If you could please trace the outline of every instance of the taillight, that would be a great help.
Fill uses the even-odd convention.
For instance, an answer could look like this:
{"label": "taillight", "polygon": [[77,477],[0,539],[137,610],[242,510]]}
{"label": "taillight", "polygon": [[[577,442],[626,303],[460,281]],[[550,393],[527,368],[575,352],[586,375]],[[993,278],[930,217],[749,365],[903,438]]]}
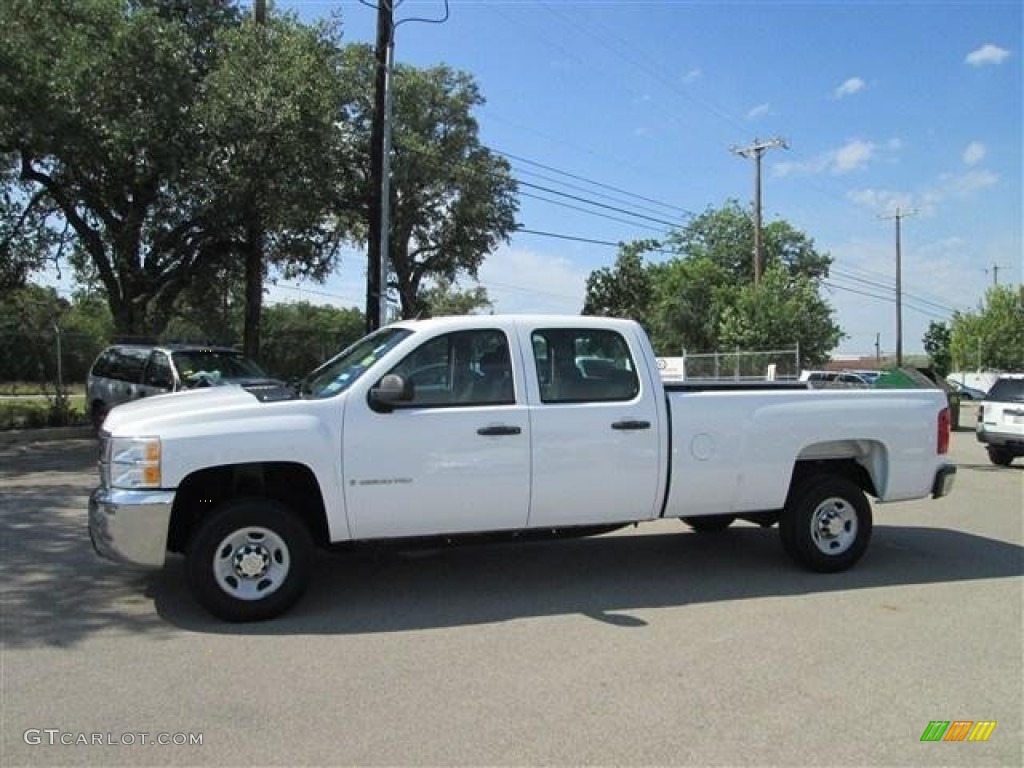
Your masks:
{"label": "taillight", "polygon": [[937,454],[942,455],[948,453],[950,441],[951,423],[951,416],[948,408],[944,408],[939,412],[937,420]]}

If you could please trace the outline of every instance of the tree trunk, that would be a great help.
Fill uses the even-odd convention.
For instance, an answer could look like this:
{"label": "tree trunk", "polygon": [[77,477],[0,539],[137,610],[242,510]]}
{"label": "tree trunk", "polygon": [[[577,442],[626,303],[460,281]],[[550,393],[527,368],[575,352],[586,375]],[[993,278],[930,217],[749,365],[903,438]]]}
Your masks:
{"label": "tree trunk", "polygon": [[263,230],[253,213],[246,228],[247,232],[245,247],[245,298],[243,344],[243,353],[252,360],[259,360],[260,348],[260,323],[262,306],[264,269],[263,248]]}

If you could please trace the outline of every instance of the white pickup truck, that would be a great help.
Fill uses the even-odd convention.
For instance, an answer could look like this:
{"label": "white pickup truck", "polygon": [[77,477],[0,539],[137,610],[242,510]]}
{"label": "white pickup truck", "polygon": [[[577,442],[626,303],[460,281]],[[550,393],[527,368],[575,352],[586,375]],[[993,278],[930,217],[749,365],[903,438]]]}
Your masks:
{"label": "white pickup truck", "polygon": [[699,532],[720,530],[739,517],[767,527],[778,523],[784,548],[800,564],[815,571],[840,571],[856,563],[869,543],[873,519],[867,495],[885,502],[948,494],[956,468],[946,461],[950,424],[945,395],[938,390],[809,390],[799,386],[663,385],[650,341],[636,322],[594,317],[474,316],[396,323],[362,339],[310,374],[295,390],[247,389],[231,386],[163,395],[115,407],[101,429],[100,485],[89,498],[90,535],[99,554],[118,561],[160,567],[168,551],[184,553],[192,593],[212,614],[234,621],[266,619],[282,613],[297,601],[308,584],[315,545],[387,540],[401,543],[499,536],[520,539],[605,532],[621,525],[677,517]]}

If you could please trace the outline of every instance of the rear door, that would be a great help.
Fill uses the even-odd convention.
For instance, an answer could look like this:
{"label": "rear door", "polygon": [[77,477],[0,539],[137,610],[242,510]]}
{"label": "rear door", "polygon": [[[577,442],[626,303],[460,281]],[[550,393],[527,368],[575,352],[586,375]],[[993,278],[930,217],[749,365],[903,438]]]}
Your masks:
{"label": "rear door", "polygon": [[631,346],[627,333],[618,329],[583,327],[535,326],[528,331],[531,366],[533,458],[533,483],[529,527],[585,525],[656,518],[662,466],[659,413],[656,398],[660,396],[644,370],[640,350]]}

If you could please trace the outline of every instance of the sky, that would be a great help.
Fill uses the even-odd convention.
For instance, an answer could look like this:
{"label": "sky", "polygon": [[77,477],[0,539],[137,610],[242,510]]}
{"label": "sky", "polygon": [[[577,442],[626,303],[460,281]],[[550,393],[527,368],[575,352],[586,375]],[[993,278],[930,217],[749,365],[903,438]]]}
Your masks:
{"label": "sky", "polygon": [[[988,287],[1022,281],[1022,7],[1020,0],[967,2],[650,0],[449,0],[447,21],[433,24],[411,20],[444,16],[445,0],[405,0],[396,7],[395,61],[421,67],[444,63],[473,75],[487,103],[476,111],[482,142],[510,159],[516,179],[561,193],[521,187],[518,223],[524,229],[484,261],[479,278],[499,312],[580,312],[589,273],[613,265],[618,250],[609,243],[659,236],[732,199],[752,204],[755,162],[732,151],[760,140],[783,138],[788,146],[765,150],[762,168],[763,220],[783,219],[812,238],[835,262],[824,292],[845,335],[837,354],[894,354],[896,341],[896,211],[902,214],[900,229],[904,353],[920,352],[929,321],[949,321],[954,311],[976,311]],[[278,282],[270,298],[363,306],[365,290],[365,254],[349,253],[326,285]],[[376,10],[356,0],[278,0],[274,6],[308,21],[340,13],[344,42],[374,42]]]}

